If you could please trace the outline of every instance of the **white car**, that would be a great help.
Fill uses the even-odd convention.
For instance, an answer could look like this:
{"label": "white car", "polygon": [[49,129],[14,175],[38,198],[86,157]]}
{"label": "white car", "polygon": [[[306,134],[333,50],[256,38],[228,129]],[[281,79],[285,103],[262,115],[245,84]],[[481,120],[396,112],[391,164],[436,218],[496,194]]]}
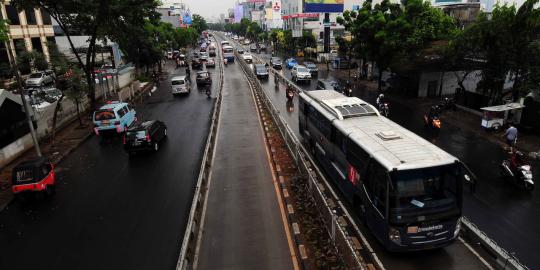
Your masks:
{"label": "white car", "polygon": [[243,42],[244,45],[248,45],[252,42],[248,39],[245,39]]}
{"label": "white car", "polygon": [[33,87],[40,87],[48,84],[52,84],[54,81],[54,73],[51,71],[40,71],[30,74],[30,75],[26,81],[26,86]]}
{"label": "white car", "polygon": [[187,80],[186,76],[176,76],[171,79],[171,91],[173,95],[180,94],[189,94],[191,90],[191,86],[190,85],[189,80]]}
{"label": "white car", "polygon": [[309,70],[309,69],[304,66],[300,65],[296,65],[292,68],[291,75],[292,73],[292,78],[295,82],[304,81],[311,81],[311,74]]}
{"label": "white car", "polygon": [[245,62],[248,63],[252,63],[253,61],[253,57],[250,53],[246,52],[243,54],[242,55],[242,56]]}

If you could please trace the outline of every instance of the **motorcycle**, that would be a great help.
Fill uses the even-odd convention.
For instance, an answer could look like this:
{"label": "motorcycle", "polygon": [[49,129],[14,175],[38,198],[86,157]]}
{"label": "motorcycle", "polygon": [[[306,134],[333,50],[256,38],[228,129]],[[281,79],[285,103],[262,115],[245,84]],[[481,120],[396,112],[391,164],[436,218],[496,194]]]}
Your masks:
{"label": "motorcycle", "polygon": [[382,103],[380,103],[379,106],[379,111],[383,116],[388,117],[389,115],[389,104],[386,102]]}
{"label": "motorcycle", "polygon": [[438,115],[433,115],[435,116],[429,117],[426,113],[424,116],[424,125],[428,127],[432,128],[436,130],[440,130],[442,124],[440,119]]}
{"label": "motorcycle", "polygon": [[525,190],[530,191],[534,190],[534,185],[532,173],[532,168],[530,164],[526,159],[522,153],[516,150],[512,150],[509,158],[502,161],[501,168],[501,174],[506,177],[511,178],[513,182],[520,186],[523,186]]}
{"label": "motorcycle", "polygon": [[441,111],[443,110],[452,109],[454,112],[456,109],[456,105],[454,99],[450,98],[444,98],[439,104],[438,106]]}
{"label": "motorcycle", "polygon": [[352,88],[348,87],[343,90],[343,94],[348,97],[352,97]]}

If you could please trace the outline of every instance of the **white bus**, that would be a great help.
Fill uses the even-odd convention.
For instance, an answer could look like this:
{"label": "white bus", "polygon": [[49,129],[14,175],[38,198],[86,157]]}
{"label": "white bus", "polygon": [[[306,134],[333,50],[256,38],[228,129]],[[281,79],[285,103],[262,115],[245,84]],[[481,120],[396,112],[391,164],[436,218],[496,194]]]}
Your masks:
{"label": "white bus", "polygon": [[234,62],[234,51],[233,47],[226,45],[227,46],[222,46],[222,51],[224,60],[225,59],[227,59],[227,61],[231,63]]}
{"label": "white bus", "polygon": [[459,234],[462,209],[462,183],[466,169],[459,160],[431,143],[379,114],[373,106],[355,97],[347,97],[333,90],[303,92],[299,96],[299,130],[305,144],[328,177],[334,181],[357,213],[380,242],[390,251],[404,251],[419,250],[443,247],[453,242]]}

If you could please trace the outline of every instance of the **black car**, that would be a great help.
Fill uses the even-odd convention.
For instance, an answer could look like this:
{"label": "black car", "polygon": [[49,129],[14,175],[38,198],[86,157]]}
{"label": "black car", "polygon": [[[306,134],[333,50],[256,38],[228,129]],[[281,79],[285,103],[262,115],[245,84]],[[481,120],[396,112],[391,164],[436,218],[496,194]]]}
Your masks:
{"label": "black car", "polygon": [[142,151],[158,151],[160,142],[167,137],[167,129],[166,124],[162,122],[157,120],[149,120],[141,123],[133,127],[129,128],[124,137],[124,149],[130,156],[137,152]]}
{"label": "black car", "polygon": [[282,69],[282,60],[278,57],[272,57],[270,61],[271,66],[275,69]]}
{"label": "black car", "polygon": [[343,92],[345,88],[345,87],[334,81],[324,80],[318,80],[317,83],[316,90],[334,90],[339,92]]}
{"label": "black car", "polygon": [[237,49],[238,54],[244,54],[244,50],[239,48],[240,49]]}
{"label": "black car", "polygon": [[201,69],[202,67],[202,62],[199,60],[201,59],[195,58],[192,61],[192,69]]}
{"label": "black car", "polygon": [[266,49],[266,45],[262,44],[261,43],[259,49],[260,47],[260,51],[262,51],[266,52],[267,48]]}
{"label": "black car", "polygon": [[262,79],[268,79],[269,75],[268,71],[265,65],[261,64],[255,64],[253,67],[254,72],[257,77],[257,78]]}
{"label": "black car", "polygon": [[252,52],[256,52],[257,50],[257,46],[255,44],[251,44],[250,47],[250,51]]}
{"label": "black car", "polygon": [[197,72],[196,77],[196,81],[197,85],[210,85],[212,82],[212,80],[209,72],[205,70],[203,71],[201,71]]}

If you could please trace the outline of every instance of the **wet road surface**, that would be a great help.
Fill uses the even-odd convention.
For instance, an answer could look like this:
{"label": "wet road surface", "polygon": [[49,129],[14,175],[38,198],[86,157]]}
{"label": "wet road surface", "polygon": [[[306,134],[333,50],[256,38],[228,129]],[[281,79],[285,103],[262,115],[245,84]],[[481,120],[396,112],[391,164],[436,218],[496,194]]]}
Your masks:
{"label": "wet road surface", "polygon": [[[422,120],[423,113],[398,102],[391,102],[391,109],[389,118],[426,139],[457,157],[467,164],[479,179],[475,194],[470,193],[466,185],[463,211],[466,216],[509,252],[515,252],[516,256],[531,269],[540,269],[540,257],[536,255],[535,246],[540,240],[540,231],[537,226],[540,222],[539,212],[540,198],[535,192],[529,193],[502,178],[499,172],[499,164],[506,157],[506,153],[497,145],[476,134],[446,123],[439,134],[434,133],[424,128]],[[464,246],[460,242],[443,250],[418,253],[422,259],[414,259],[385,252],[376,244],[374,245],[385,264],[391,270],[393,265],[399,269],[419,269],[422,264],[429,269],[435,265],[449,267],[444,269],[465,269],[467,264],[473,268],[480,266],[473,262],[472,254],[467,250],[462,255]],[[286,103],[283,84],[277,91],[271,74],[269,80],[262,83],[265,89],[294,131],[298,137],[297,99],[294,100],[294,106]],[[318,76],[309,83],[297,84],[304,90],[315,90],[317,78],[337,81],[330,71],[320,70]],[[371,91],[365,91],[355,90],[354,95],[374,104],[378,93]],[[534,179],[540,179],[539,164],[534,164]],[[458,263],[466,253],[469,257],[471,264]],[[280,72],[290,79],[291,75],[289,69],[285,68]],[[263,59],[269,62],[270,54],[258,54]]]}
{"label": "wet road surface", "polygon": [[[189,96],[173,97],[170,92],[170,76],[184,74],[184,69],[171,69],[169,64],[170,75],[148,101],[145,105],[135,107],[139,120],[160,119],[168,125],[168,136],[156,153],[137,155],[130,160],[123,149],[119,138],[103,143],[95,136],[83,144],[68,157],[57,165],[58,178],[56,195],[46,200],[37,200],[22,204],[13,201],[0,215],[0,269],[174,269],[185,228],[210,122],[211,112],[214,99],[207,99],[205,92],[194,87]],[[217,71],[212,71],[213,80],[217,82],[219,75]]]}
{"label": "wet road surface", "polygon": [[255,105],[248,82],[238,62],[227,66],[224,70],[224,81],[223,96],[215,157],[213,164],[201,244],[199,254],[198,269],[294,269],[286,237],[286,233],[282,220],[275,189],[262,131]]}

